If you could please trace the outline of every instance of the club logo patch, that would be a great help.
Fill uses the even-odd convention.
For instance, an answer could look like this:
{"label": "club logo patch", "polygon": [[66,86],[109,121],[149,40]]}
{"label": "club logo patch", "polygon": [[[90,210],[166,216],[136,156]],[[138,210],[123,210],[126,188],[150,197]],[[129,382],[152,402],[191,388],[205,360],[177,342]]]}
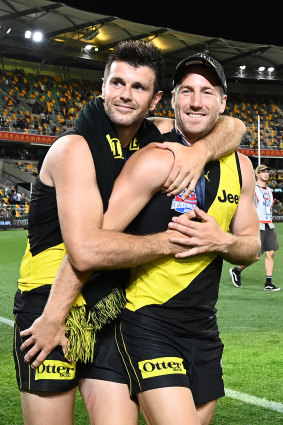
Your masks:
{"label": "club logo patch", "polygon": [[197,205],[197,200],[196,193],[194,190],[189,196],[189,197],[184,200],[181,197],[184,192],[184,191],[179,194],[175,196],[172,202],[171,207],[171,208],[180,213],[185,213],[194,209]]}

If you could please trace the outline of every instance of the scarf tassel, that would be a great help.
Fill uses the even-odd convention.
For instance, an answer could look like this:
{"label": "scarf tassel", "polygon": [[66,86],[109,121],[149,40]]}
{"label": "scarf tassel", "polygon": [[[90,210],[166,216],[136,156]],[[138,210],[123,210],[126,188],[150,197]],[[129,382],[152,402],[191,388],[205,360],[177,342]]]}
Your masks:
{"label": "scarf tassel", "polygon": [[69,360],[73,361],[77,361],[79,360],[85,363],[94,361],[94,351],[97,332],[105,325],[111,323],[121,313],[126,301],[123,289],[115,288],[112,292],[98,302],[91,310],[87,311],[85,305],[72,307],[66,320],[66,334],[69,339],[68,349],[65,357]]}

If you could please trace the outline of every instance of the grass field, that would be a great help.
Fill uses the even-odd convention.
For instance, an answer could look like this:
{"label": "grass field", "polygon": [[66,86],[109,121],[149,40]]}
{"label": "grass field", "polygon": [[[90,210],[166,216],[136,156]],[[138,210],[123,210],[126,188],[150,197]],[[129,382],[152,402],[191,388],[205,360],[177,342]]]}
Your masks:
{"label": "grass field", "polygon": [[[282,250],[276,253],[274,276],[273,280],[275,284],[282,287],[282,291],[270,293],[263,290],[265,273],[264,268],[264,257],[257,263],[246,269],[242,274],[243,288],[236,288],[232,285],[229,273],[230,264],[224,263],[218,306],[218,320],[222,339],[225,345],[223,360],[224,377],[227,396],[219,401],[212,425],[283,425],[283,263],[283,222],[276,225],[277,233]],[[0,232],[0,280],[1,284],[0,325],[0,375],[2,384],[0,403],[0,425],[23,425],[22,421],[19,396],[16,384],[12,354],[12,338],[13,331],[9,321],[4,324],[4,319],[13,320],[12,310],[14,294],[16,290],[16,284],[19,273],[19,264],[24,251],[27,233],[23,230]],[[75,408],[74,425],[88,425],[88,419],[82,401],[78,395]],[[139,424],[144,424],[142,417]]]}

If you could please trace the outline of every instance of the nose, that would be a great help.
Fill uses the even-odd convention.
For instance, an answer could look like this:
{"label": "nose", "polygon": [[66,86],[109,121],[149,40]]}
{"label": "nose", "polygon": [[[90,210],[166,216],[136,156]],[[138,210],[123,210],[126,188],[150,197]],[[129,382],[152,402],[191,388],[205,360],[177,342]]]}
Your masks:
{"label": "nose", "polygon": [[196,108],[200,108],[202,106],[201,95],[199,92],[193,92],[191,96],[190,95],[191,107]]}
{"label": "nose", "polygon": [[132,99],[131,87],[127,85],[125,85],[122,90],[120,94],[121,99],[125,100],[123,101],[128,101]]}

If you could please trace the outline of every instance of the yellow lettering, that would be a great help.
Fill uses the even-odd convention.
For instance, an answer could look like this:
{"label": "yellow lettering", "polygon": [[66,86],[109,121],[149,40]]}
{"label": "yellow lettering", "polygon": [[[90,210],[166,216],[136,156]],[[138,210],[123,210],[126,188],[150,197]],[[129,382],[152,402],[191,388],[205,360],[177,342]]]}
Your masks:
{"label": "yellow lettering", "polygon": [[145,379],[154,377],[172,374],[186,374],[186,370],[183,365],[183,359],[174,357],[166,357],[162,358],[158,358],[146,360],[142,361],[138,363],[143,378]]}
{"label": "yellow lettering", "polygon": [[120,142],[118,138],[111,138],[109,134],[107,134],[106,137],[109,144],[114,157],[115,158],[124,158],[122,148]]}
{"label": "yellow lettering", "polygon": [[139,147],[137,138],[134,138],[131,142],[129,146],[129,150],[131,151],[135,150],[133,151],[139,150]]}
{"label": "yellow lettering", "polygon": [[35,376],[35,380],[40,380],[44,379],[51,380],[70,380],[74,379],[76,372],[76,362],[69,363],[67,362],[63,362],[56,360],[46,360],[36,369]]}

